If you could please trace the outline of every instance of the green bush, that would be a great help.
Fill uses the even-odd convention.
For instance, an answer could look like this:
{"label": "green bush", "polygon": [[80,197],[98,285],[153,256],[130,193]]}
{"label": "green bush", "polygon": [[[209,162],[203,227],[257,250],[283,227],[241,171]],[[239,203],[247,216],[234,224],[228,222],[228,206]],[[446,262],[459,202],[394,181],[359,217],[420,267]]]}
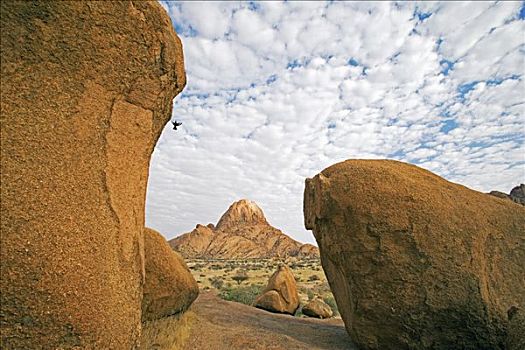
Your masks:
{"label": "green bush", "polygon": [[252,305],[257,297],[262,293],[264,287],[260,285],[251,285],[249,286],[244,286],[229,288],[227,287],[220,291],[219,296],[220,297],[225,300],[239,302],[248,305]]}
{"label": "green bush", "polygon": [[339,315],[339,313],[337,305],[333,296],[331,295],[323,298],[324,302],[330,306],[335,316]]}
{"label": "green bush", "polygon": [[236,281],[239,286],[242,282],[243,282],[249,279],[246,270],[239,270],[232,278],[232,280]]}
{"label": "green bush", "polygon": [[315,281],[320,280],[320,277],[318,275],[314,274],[315,275],[311,275],[308,279],[308,281]]}
{"label": "green bush", "polygon": [[313,299],[315,295],[313,291],[309,290],[307,290],[307,294],[308,298],[309,301]]}
{"label": "green bush", "polygon": [[224,283],[223,279],[222,279],[219,277],[211,277],[213,278],[209,278],[210,282],[213,287],[217,289],[221,289]]}

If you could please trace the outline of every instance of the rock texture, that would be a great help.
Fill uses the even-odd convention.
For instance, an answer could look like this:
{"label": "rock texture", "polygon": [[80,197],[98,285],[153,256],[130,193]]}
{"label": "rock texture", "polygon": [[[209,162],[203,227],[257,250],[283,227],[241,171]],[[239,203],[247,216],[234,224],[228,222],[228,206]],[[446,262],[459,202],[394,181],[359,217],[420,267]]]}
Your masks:
{"label": "rock texture", "polygon": [[378,160],[349,160],[329,167],[312,179],[307,179],[304,200],[305,226],[313,231],[320,248],[322,264],[349,334],[364,349],[504,349],[509,326],[508,311],[513,308],[524,309],[525,299],[525,208],[510,202],[500,200],[447,181],[427,171],[411,165],[394,161]]}
{"label": "rock texture", "polygon": [[511,199],[515,202],[520,204],[525,205],[525,184],[521,184],[518,186],[514,187],[511,191],[509,195]]}
{"label": "rock texture", "polygon": [[186,310],[198,296],[199,288],[189,269],[180,255],[173,251],[162,235],[152,229],[146,228],[144,234],[145,264],[145,281],[142,304],[142,321],[148,321],[172,315]]}
{"label": "rock texture", "polygon": [[244,199],[233,203],[225,213],[221,217],[216,226],[216,230],[220,230],[224,231],[237,229],[240,226],[256,226],[258,225],[269,226],[263,212],[255,203],[255,202]]}
{"label": "rock texture", "polygon": [[1,1],[1,6],[1,227],[1,309],[0,318],[2,345],[8,349],[44,348],[129,349],[135,347],[140,332],[142,288],[144,278],[143,237],[145,196],[150,156],[163,127],[170,118],[173,98],[185,85],[182,48],[168,16],[159,4],[154,2],[45,2]]}
{"label": "rock texture", "polygon": [[177,251],[183,256],[187,258],[190,258],[203,256],[206,251],[214,238],[215,234],[213,229],[208,226],[205,226],[198,224],[194,230],[189,233],[184,234],[176,238],[169,241],[170,246]]}
{"label": "rock texture", "polygon": [[302,307],[302,313],[307,316],[321,318],[321,319],[325,318],[329,318],[333,316],[333,312],[329,305],[326,304],[323,299],[319,297],[315,297],[314,299],[310,300],[307,304]]}
{"label": "rock texture", "polygon": [[511,308],[508,312],[509,323],[507,340],[506,345],[506,350],[521,350],[525,349],[525,312],[521,309],[515,308]]}
{"label": "rock texture", "polygon": [[291,314],[293,315],[299,306],[299,296],[297,290],[296,282],[292,270],[285,265],[280,265],[277,270],[270,278],[267,286],[259,297],[255,301],[253,305],[259,308],[274,312]]}
{"label": "rock texture", "polygon": [[506,194],[502,192],[498,191],[491,191],[489,194],[496,197],[506,199],[512,200],[512,201],[525,206],[525,184],[520,184],[520,185],[513,188],[509,194]]}
{"label": "rock texture", "polygon": [[263,212],[254,202],[244,199],[233,203],[230,207],[222,216],[216,226],[209,224],[207,226],[197,225],[193,231],[181,235],[169,241],[170,245],[177,251],[187,258],[214,258],[225,259],[258,258],[285,258],[290,257],[315,258],[319,256],[318,248],[310,244],[302,244],[294,240],[268,223]]}

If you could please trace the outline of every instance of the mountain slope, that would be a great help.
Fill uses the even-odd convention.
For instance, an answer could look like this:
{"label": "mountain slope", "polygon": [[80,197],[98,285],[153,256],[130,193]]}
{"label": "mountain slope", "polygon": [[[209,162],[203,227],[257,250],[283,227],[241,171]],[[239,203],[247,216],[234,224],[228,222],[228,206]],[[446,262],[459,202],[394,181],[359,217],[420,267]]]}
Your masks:
{"label": "mountain slope", "polygon": [[220,219],[215,228],[211,223],[207,226],[199,225],[192,231],[177,237],[169,241],[171,247],[187,258],[216,258],[221,259],[295,257],[319,257],[318,248],[310,244],[301,244],[268,223],[263,212],[254,202],[244,199],[233,203]]}

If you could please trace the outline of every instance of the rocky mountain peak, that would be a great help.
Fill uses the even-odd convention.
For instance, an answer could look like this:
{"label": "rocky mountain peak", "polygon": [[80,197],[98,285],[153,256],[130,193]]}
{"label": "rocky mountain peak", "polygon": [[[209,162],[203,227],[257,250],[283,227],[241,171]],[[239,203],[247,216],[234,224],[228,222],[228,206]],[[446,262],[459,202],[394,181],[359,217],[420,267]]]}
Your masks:
{"label": "rocky mountain peak", "polygon": [[269,225],[262,210],[255,202],[245,199],[241,199],[241,200],[234,202],[222,216],[216,226],[216,230],[224,230],[229,228],[236,227],[259,225]]}
{"label": "rocky mountain peak", "polygon": [[198,224],[194,230],[176,237],[169,241],[172,248],[181,253],[184,257],[191,258],[245,259],[252,258],[271,258],[275,257],[282,258],[290,257],[309,258],[316,258],[320,255],[318,248],[309,244],[301,244],[268,223],[261,208],[253,201],[243,199],[233,203],[220,219],[216,226],[209,224],[205,226]]}

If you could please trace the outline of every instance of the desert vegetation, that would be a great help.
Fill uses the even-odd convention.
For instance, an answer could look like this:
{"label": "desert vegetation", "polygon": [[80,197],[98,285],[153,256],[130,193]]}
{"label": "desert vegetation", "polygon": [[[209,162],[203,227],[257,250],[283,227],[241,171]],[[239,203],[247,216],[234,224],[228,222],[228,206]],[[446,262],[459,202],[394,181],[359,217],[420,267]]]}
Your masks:
{"label": "desert vegetation", "polygon": [[[220,298],[225,300],[238,302],[248,305],[252,305],[257,296],[261,294],[267,283],[269,278],[282,260],[278,259],[235,259],[229,260],[209,259],[187,259],[187,263],[200,288],[204,290],[215,290]],[[305,258],[301,259],[294,258],[286,261],[293,273],[296,280],[301,304],[305,304],[316,296],[321,297],[332,309],[335,316],[339,315],[336,303],[318,259]],[[299,309],[295,316],[302,316],[301,309]]]}

